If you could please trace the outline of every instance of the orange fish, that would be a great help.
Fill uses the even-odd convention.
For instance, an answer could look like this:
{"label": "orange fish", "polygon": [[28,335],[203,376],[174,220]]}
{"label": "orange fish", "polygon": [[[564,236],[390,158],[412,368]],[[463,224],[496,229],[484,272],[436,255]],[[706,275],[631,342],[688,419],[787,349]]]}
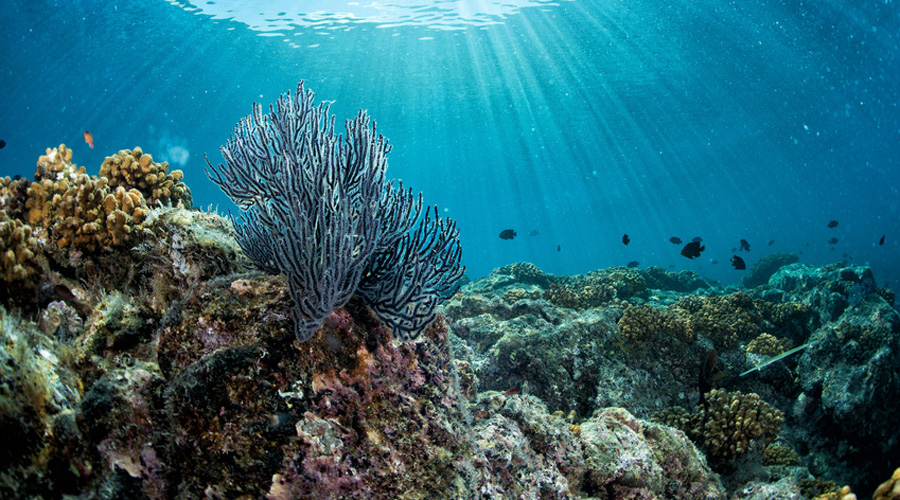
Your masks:
{"label": "orange fish", "polygon": [[89,148],[94,149],[93,138],[92,134],[88,131],[84,131],[84,136],[85,142],[91,147]]}

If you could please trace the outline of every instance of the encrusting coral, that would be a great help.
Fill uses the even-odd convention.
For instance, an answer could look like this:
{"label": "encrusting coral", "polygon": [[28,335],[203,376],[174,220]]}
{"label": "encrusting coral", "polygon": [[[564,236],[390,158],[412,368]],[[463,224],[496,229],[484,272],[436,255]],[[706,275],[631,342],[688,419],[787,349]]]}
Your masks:
{"label": "encrusting coral", "polygon": [[181,170],[168,171],[168,162],[155,163],[150,154],[144,153],[139,146],[131,150],[120,150],[116,155],[107,157],[101,165],[99,175],[108,179],[109,185],[114,188],[123,187],[128,190],[136,189],[141,193],[151,207],[162,205],[182,206],[189,208],[192,203],[190,190],[182,181],[184,175]]}
{"label": "encrusting coral", "polygon": [[692,327],[683,310],[676,308],[671,308],[663,310],[648,305],[628,306],[618,323],[625,341],[631,343],[638,343],[651,339],[658,331],[688,343],[694,341],[694,335]]}
{"label": "encrusting coral", "polygon": [[788,339],[780,339],[767,333],[763,333],[751,341],[747,346],[746,351],[750,353],[768,355],[779,355],[792,347],[792,342]]}
{"label": "encrusting coral", "polygon": [[695,332],[702,333],[708,336],[718,347],[734,347],[740,339],[755,338],[759,331],[757,324],[760,320],[760,315],[752,298],[744,292],[737,292],[733,294],[721,297],[705,297],[698,302],[684,303],[679,301],[678,305],[691,312],[691,324]]}

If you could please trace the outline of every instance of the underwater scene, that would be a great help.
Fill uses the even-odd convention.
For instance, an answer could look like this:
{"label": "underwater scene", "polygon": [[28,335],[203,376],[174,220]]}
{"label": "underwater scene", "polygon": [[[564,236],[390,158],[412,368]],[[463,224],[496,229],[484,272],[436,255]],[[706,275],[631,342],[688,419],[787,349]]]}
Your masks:
{"label": "underwater scene", "polygon": [[0,499],[329,499],[900,500],[900,323],[894,290],[900,279],[900,6],[891,0],[869,2],[538,0],[247,1],[5,1],[0,4],[0,395]]}

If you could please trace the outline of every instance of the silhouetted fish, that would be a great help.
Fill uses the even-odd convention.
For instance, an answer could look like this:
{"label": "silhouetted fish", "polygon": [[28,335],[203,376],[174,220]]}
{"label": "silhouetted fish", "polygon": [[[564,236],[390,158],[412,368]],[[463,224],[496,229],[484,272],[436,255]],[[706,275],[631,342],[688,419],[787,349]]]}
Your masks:
{"label": "silhouetted fish", "polygon": [[885,241],[885,236],[887,235],[882,235],[882,236],[879,240],[878,244],[879,246],[883,246]]}
{"label": "silhouetted fish", "polygon": [[639,262],[637,261],[632,261],[627,264],[628,269],[629,268],[635,268],[639,266]]}
{"label": "silhouetted fish", "polygon": [[705,246],[701,246],[700,241],[693,241],[684,246],[680,253],[684,256],[690,259],[697,257],[699,257],[701,252],[705,251]]}
{"label": "silhouetted fish", "polygon": [[559,252],[561,251],[561,247],[559,244],[557,247],[557,251]]}
{"label": "silhouetted fish", "polygon": [[775,242],[775,240],[771,240],[768,242],[768,246],[772,246]]}
{"label": "silhouetted fish", "polygon": [[676,244],[677,245],[682,243],[682,240],[678,237],[672,236],[669,240],[672,244]]}
{"label": "silhouetted fish", "polygon": [[517,234],[515,230],[511,229],[506,229],[502,231],[501,232],[499,236],[502,239],[507,240],[511,240],[516,237]]}
{"label": "silhouetted fish", "polygon": [[627,246],[630,243],[630,239],[627,233],[622,236],[622,243]]}
{"label": "silhouetted fish", "polygon": [[0,149],[2,149],[6,144],[5,140],[0,140]]}
{"label": "silhouetted fish", "polygon": [[836,238],[834,237],[828,240],[828,242],[829,244],[834,245],[838,243],[840,241]]}
{"label": "silhouetted fish", "polygon": [[740,242],[740,250],[743,251],[750,251],[750,245],[745,239],[741,239]]}
{"label": "silhouetted fish", "polygon": [[718,261],[715,259],[710,259],[710,264],[714,265],[718,264]]}
{"label": "silhouetted fish", "polygon": [[702,238],[698,236],[692,239],[692,242],[696,242],[697,243],[702,242]]}
{"label": "silhouetted fish", "polygon": [[731,263],[735,269],[739,270],[743,270],[747,268],[746,267],[744,260],[740,257],[734,254],[731,258]]}
{"label": "silhouetted fish", "polygon": [[839,222],[836,220],[832,220],[828,223],[827,227],[830,228],[834,228],[838,226]]}
{"label": "silhouetted fish", "polygon": [[535,236],[539,235],[539,231],[535,229],[536,230],[532,230],[529,234],[529,236]]}

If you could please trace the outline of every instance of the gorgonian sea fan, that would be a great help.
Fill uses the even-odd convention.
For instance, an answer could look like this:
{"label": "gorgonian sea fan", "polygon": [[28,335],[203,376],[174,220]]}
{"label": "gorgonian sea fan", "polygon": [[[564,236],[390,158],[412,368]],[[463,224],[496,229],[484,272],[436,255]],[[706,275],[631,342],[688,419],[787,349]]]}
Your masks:
{"label": "gorgonian sea fan", "polygon": [[437,207],[423,211],[422,196],[385,180],[389,144],[362,109],[354,119],[346,121],[344,134],[334,134],[335,119],[324,102],[314,106],[314,92],[304,89],[302,80],[294,93],[283,94],[265,115],[261,105],[254,103],[252,112],[238,123],[221,151],[226,163],[213,166],[207,158],[207,174],[243,212],[233,220],[240,245],[256,267],[270,274],[285,273],[294,305],[292,309],[296,336],[301,342],[311,337],[335,307],[343,306],[357,291],[401,340],[415,339],[434,319],[447,290],[462,277],[461,253],[455,221],[438,216]]}

